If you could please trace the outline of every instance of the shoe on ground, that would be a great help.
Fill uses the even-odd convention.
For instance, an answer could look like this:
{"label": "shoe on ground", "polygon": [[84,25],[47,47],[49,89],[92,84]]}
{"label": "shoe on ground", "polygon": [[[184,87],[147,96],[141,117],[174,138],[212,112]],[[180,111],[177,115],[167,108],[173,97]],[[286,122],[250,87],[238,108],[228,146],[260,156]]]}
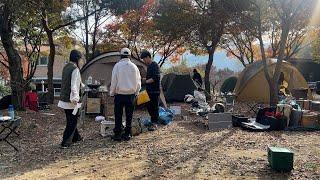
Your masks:
{"label": "shoe on ground", "polygon": [[113,135],[111,138],[112,140],[120,142],[122,139],[121,135]]}
{"label": "shoe on ground", "polygon": [[152,124],[152,125],[148,127],[148,131],[155,131],[157,128],[158,127],[154,124]]}
{"label": "shoe on ground", "polygon": [[82,137],[77,140],[72,142],[75,143],[76,143],[84,141],[83,137]]}
{"label": "shoe on ground", "polygon": [[66,149],[70,148],[70,145],[62,145],[61,144],[60,149]]}
{"label": "shoe on ground", "polygon": [[122,137],[122,138],[124,141],[128,141],[133,137],[129,134],[124,134]]}

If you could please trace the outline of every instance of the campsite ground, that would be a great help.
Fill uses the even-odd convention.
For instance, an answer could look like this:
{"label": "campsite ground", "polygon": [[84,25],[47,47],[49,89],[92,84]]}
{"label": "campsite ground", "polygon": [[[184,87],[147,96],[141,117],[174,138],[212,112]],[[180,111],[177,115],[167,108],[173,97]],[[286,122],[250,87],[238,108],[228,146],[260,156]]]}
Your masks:
{"label": "campsite ground", "polygon": [[[176,117],[174,123],[168,126],[160,127],[157,131],[145,133],[135,137],[129,142],[116,143],[110,140],[110,137],[104,138],[99,135],[99,124],[92,119],[87,119],[81,133],[85,137],[85,141],[75,145],[69,149],[63,150],[59,149],[59,144],[64,127],[64,114],[60,109],[54,107],[50,110],[51,115],[27,111],[19,114],[23,119],[23,124],[20,129],[21,139],[13,138],[21,152],[16,152],[4,143],[0,141],[0,179],[106,179],[228,179],[251,179],[255,178],[268,179],[320,179],[320,132],[263,132],[257,133],[244,131],[236,128],[217,132],[210,132],[206,130],[207,126],[205,121],[199,117],[190,115],[187,120]],[[267,146],[276,146],[287,147],[295,152],[294,170],[290,173],[278,173],[271,170],[268,165],[267,158]],[[139,110],[135,116],[146,116],[146,111]],[[182,105],[184,110],[189,109],[188,105]]]}

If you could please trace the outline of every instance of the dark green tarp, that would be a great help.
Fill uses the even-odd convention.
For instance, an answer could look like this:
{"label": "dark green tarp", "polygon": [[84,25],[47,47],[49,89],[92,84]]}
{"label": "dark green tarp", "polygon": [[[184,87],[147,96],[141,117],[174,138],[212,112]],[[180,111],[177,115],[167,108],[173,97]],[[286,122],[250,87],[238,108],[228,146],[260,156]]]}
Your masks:
{"label": "dark green tarp", "polygon": [[192,79],[190,75],[180,75],[172,73],[165,75],[164,76],[161,82],[165,97],[167,102],[183,102],[184,100],[185,95],[189,94],[193,95],[194,90],[198,89],[197,88],[194,81]]}

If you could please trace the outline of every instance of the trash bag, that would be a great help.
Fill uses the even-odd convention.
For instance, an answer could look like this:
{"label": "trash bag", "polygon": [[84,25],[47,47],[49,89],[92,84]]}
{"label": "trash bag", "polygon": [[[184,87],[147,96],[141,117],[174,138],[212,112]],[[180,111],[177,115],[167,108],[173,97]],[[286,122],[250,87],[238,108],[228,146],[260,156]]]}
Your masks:
{"label": "trash bag", "polygon": [[142,119],[141,121],[144,126],[148,127],[152,125],[152,123],[150,119]]}
{"label": "trash bag", "polygon": [[206,98],[205,94],[204,94],[199,91],[194,90],[196,91],[194,91],[194,96],[195,100],[196,100],[200,103],[201,102],[202,103],[206,103]]}
{"label": "trash bag", "polygon": [[159,110],[159,124],[167,125],[171,123],[173,120],[174,114],[171,110],[163,108],[164,107],[160,107]]}
{"label": "trash bag", "polygon": [[185,94],[184,102],[187,103],[191,104],[194,100],[194,97],[192,95],[188,94],[186,96]]}
{"label": "trash bag", "polygon": [[193,103],[192,101],[192,107],[195,108],[199,108],[199,104],[198,101],[194,101]]}

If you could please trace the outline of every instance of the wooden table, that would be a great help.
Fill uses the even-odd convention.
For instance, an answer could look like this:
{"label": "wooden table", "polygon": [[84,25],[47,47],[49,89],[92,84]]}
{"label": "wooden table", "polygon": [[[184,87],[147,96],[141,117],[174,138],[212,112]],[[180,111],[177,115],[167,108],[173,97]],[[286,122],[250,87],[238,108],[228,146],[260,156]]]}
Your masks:
{"label": "wooden table", "polygon": [[[85,99],[86,114],[97,115],[99,114],[100,115],[107,117],[107,103],[108,91],[102,91],[92,92],[92,90],[87,90],[86,93],[84,100]],[[89,95],[91,94],[89,93],[96,93],[94,97]]]}

